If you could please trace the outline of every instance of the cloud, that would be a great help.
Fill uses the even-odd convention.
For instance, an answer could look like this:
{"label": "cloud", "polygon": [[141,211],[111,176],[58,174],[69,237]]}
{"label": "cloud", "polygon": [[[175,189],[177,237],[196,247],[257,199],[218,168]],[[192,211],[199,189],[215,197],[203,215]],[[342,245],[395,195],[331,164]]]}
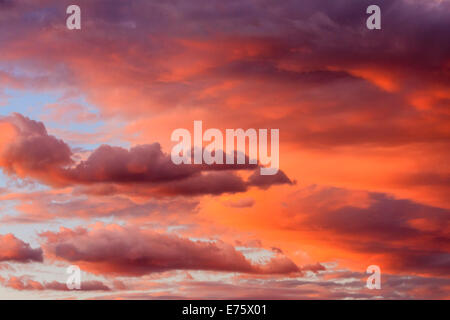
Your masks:
{"label": "cloud", "polygon": [[295,201],[288,204],[289,208],[285,214],[290,217],[290,221],[286,221],[286,227],[308,233],[311,239],[330,239],[325,241],[337,248],[342,248],[356,254],[359,260],[366,259],[387,269],[399,272],[408,272],[425,275],[445,275],[450,266],[450,246],[450,226],[448,220],[449,210],[421,204],[410,200],[396,199],[386,194],[355,191],[343,189],[313,186],[302,190],[294,197]]}
{"label": "cloud", "polygon": [[54,180],[59,181],[58,177],[62,168],[69,165],[73,162],[71,158],[72,153],[68,145],[52,136],[48,134],[44,125],[40,122],[34,121],[17,113],[15,113],[10,116],[0,118],[0,128],[3,134],[0,143],[0,165],[5,172],[9,174],[15,174],[22,178],[29,176],[49,182]]}
{"label": "cloud", "polygon": [[89,156],[87,160],[80,163],[72,170],[67,172],[69,180],[81,183],[109,182],[122,183],[141,183],[150,182],[155,183],[183,179],[192,176],[197,170],[191,166],[178,166],[172,163],[170,156],[163,153],[159,144],[155,144],[139,146],[134,147],[129,150],[119,147],[113,147],[105,145],[99,147]]}
{"label": "cloud", "polygon": [[81,219],[88,220],[93,218],[112,217],[127,220],[146,217],[172,224],[174,219],[193,214],[198,210],[199,201],[188,199],[184,197],[164,198],[157,198],[138,200],[131,197],[114,195],[105,197],[104,195],[96,196],[92,191],[88,196],[76,189],[74,190],[70,189],[64,189],[40,191],[21,193],[10,193],[0,197],[0,201],[4,204],[12,204],[17,213],[10,215],[4,214],[0,219],[0,223],[19,224],[48,222],[52,220],[71,219]]}
{"label": "cloud", "polygon": [[250,169],[257,170],[258,166],[218,165],[212,166],[200,165],[174,165],[169,155],[164,153],[159,143],[135,146],[128,150],[124,148],[103,145],[94,150],[87,159],[75,164],[71,157],[73,152],[66,143],[48,134],[43,123],[34,121],[16,113],[8,117],[3,117],[0,123],[6,133],[2,137],[0,153],[0,165],[6,173],[24,178],[30,177],[54,186],[102,184],[108,186],[109,193],[124,193],[133,192],[137,185],[146,187],[150,192],[173,195],[194,195],[245,192],[249,186],[258,186],[266,188],[273,184],[291,183],[285,174],[281,171],[273,178],[264,177],[258,178],[253,177],[247,182],[234,173],[224,172],[229,170]]}
{"label": "cloud", "polygon": [[[379,1],[386,32],[375,33],[366,29],[364,20],[370,1],[321,1],[308,0],[301,3],[289,1],[259,4],[249,1],[234,2],[226,7],[220,7],[220,1],[201,1],[187,5],[179,0],[169,4],[152,2],[132,1],[133,5],[108,6],[107,1],[100,4],[85,1],[80,5],[91,13],[86,25],[95,26],[75,37],[66,37],[59,12],[51,1],[44,4],[21,3],[14,9],[20,12],[33,12],[39,9],[40,15],[29,15],[31,19],[24,24],[19,14],[10,14],[1,22],[6,26],[17,26],[13,35],[5,31],[0,36],[5,44],[0,57],[28,69],[30,77],[11,74],[24,87],[44,86],[78,88],[107,115],[136,119],[175,110],[190,119],[192,109],[209,110],[212,105],[226,127],[231,123],[252,123],[271,124],[276,106],[281,131],[289,129],[291,139],[297,143],[313,145],[384,144],[402,144],[419,139],[435,141],[447,136],[440,128],[443,123],[439,118],[448,103],[448,46],[446,42],[450,9],[447,1],[430,3],[421,1]],[[425,114],[410,108],[415,105],[430,106]],[[30,38],[45,41],[46,46],[41,46]],[[321,121],[319,133],[312,120]],[[354,122],[355,118],[366,120],[363,125]],[[356,130],[361,134],[350,134],[345,128]],[[387,140],[383,132],[393,133]],[[297,137],[314,137],[312,141]],[[211,25],[212,16],[218,23]],[[354,117],[345,117],[350,111]],[[403,122],[405,117],[414,121]],[[378,125],[365,127],[372,122]],[[332,137],[342,129],[342,134]]]}
{"label": "cloud", "polygon": [[[368,274],[361,272],[354,272],[344,269],[330,270],[326,273],[310,278],[305,277],[292,279],[243,279],[237,284],[235,278],[218,281],[206,281],[198,279],[190,279],[170,285],[160,285],[157,291],[151,292],[127,292],[97,297],[99,299],[112,299],[116,298],[127,299],[206,299],[232,299],[249,300],[272,299],[295,300],[301,299],[308,300],[326,299],[337,300],[349,299],[380,300],[386,299],[393,300],[418,299],[449,299],[448,290],[450,286],[450,282],[448,278],[408,276],[388,274],[383,274],[381,290],[370,290],[366,288],[366,281]],[[173,290],[174,285],[178,290]]]}
{"label": "cloud", "polygon": [[[111,289],[106,285],[103,282],[95,280],[90,280],[92,281],[85,281],[81,282],[80,289],[82,291],[110,291]],[[53,282],[48,282],[44,284],[45,289],[49,290],[64,291],[73,291],[68,289],[66,284],[55,281],[51,281]]]}
{"label": "cloud", "polygon": [[298,273],[302,271],[291,260],[282,255],[277,255],[265,263],[252,263],[241,253],[232,246],[219,240],[215,241],[196,241],[185,238],[181,238],[173,234],[163,234],[141,229],[114,225],[99,227],[89,230],[81,228],[73,230],[62,228],[59,233],[45,232],[40,235],[45,241],[44,248],[47,255],[52,258],[77,264],[84,270],[99,274],[112,274],[136,276],[173,270],[194,270],[267,274],[283,274]]}
{"label": "cloud", "polygon": [[[59,282],[55,281],[47,282],[43,282],[43,283],[33,280],[26,276],[12,276],[8,279],[0,278],[0,283],[5,287],[10,288],[21,291],[26,290],[36,290],[40,291],[44,290],[63,291],[73,291],[68,289],[66,284]],[[110,291],[111,289],[102,282],[95,280],[81,282],[81,288],[75,291]]]}
{"label": "cloud", "polygon": [[34,249],[28,244],[17,238],[12,234],[7,234],[5,235],[0,235],[0,262],[5,262],[3,261],[26,263],[33,262],[43,262],[43,258],[42,249],[38,248]]}
{"label": "cloud", "polygon": [[39,282],[35,281],[31,279],[26,279],[22,277],[17,277],[13,276],[8,279],[9,280],[1,279],[0,278],[0,282],[1,282],[3,286],[11,288],[17,290],[21,291],[24,290],[44,290],[44,286]]}
{"label": "cloud", "polygon": [[264,176],[259,174],[259,172],[255,172],[249,177],[248,184],[252,186],[257,186],[263,189],[266,189],[273,185],[289,184],[292,185],[296,183],[294,182],[293,182],[288,178],[284,172],[280,171],[279,171],[274,175],[266,175]]}

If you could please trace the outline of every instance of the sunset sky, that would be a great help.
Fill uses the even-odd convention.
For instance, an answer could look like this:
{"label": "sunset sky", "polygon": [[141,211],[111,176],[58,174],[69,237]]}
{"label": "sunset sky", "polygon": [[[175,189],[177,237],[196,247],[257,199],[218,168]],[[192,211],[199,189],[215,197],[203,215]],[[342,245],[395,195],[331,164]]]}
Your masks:
{"label": "sunset sky", "polygon": [[[450,299],[450,0],[128,0],[0,0],[0,299]],[[272,176],[261,176],[258,166],[173,165],[171,133],[181,127],[193,132],[194,120],[202,120],[204,129],[279,129],[280,172]],[[82,290],[68,290],[66,267],[77,264],[82,270]],[[368,30],[366,8],[375,3],[381,8],[382,30]],[[81,30],[68,30],[66,8],[73,3],[81,7]],[[367,266],[378,265],[381,269],[381,290],[366,289]]]}

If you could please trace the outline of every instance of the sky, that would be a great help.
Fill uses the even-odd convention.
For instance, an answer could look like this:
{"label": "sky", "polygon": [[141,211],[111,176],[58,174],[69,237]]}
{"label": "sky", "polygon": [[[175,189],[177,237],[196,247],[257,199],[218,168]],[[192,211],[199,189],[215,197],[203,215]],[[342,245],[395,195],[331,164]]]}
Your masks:
{"label": "sky", "polygon": [[[101,0],[0,0],[0,299],[449,299],[450,277],[450,1],[422,0],[276,0],[121,1]],[[171,160],[171,132],[182,127],[193,132],[196,119],[207,129],[279,129],[279,170],[276,175],[260,175],[260,165],[175,165]],[[81,30],[68,30],[66,8],[73,3],[81,7]],[[376,3],[381,9],[381,30],[368,30],[366,7]],[[68,290],[66,269],[73,264],[82,270],[81,290]],[[381,289],[368,290],[366,284],[370,264],[381,268]]]}

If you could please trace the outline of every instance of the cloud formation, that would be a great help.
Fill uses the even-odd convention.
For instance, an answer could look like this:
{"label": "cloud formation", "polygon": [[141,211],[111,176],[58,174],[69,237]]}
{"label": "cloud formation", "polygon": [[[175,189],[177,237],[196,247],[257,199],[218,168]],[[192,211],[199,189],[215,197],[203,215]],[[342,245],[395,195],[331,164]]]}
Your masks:
{"label": "cloud formation", "polygon": [[257,166],[219,165],[211,166],[203,165],[199,166],[182,164],[176,166],[171,160],[170,155],[164,153],[158,143],[134,146],[129,150],[119,147],[103,145],[94,150],[87,159],[75,164],[71,157],[73,153],[66,143],[48,134],[43,123],[32,120],[17,113],[1,118],[0,125],[5,133],[2,137],[0,153],[0,166],[6,173],[23,178],[30,177],[54,186],[81,185],[89,185],[100,184],[108,187],[109,193],[123,193],[132,192],[138,186],[145,186],[152,193],[158,193],[172,195],[194,195],[245,192],[249,186],[258,186],[264,188],[277,184],[293,184],[281,170],[274,176],[251,177],[248,182],[243,180],[240,176],[225,171],[251,168],[256,171]]}
{"label": "cloud formation", "polygon": [[32,262],[43,262],[43,254],[42,249],[38,248],[34,249],[27,243],[17,238],[12,234],[7,234],[5,235],[0,235],[0,262],[8,261],[13,262],[27,263]]}
{"label": "cloud formation", "polygon": [[53,258],[77,264],[85,270],[93,273],[137,276],[157,272],[161,272],[173,270],[195,270],[268,274],[282,274],[297,273],[302,270],[289,259],[283,255],[277,255],[265,263],[254,264],[232,246],[219,240],[215,241],[196,241],[184,238],[171,234],[162,234],[147,230],[110,225],[89,230],[81,228],[73,230],[63,228],[59,233],[45,232],[40,235],[45,239],[44,247],[46,254]]}
{"label": "cloud formation", "polygon": [[450,237],[449,210],[423,205],[410,200],[396,199],[384,194],[354,191],[350,190],[314,186],[303,190],[299,192],[295,201],[289,205],[286,216],[290,218],[285,227],[306,232],[317,240],[327,235],[325,242],[331,243],[336,247],[340,247],[364,257],[370,257],[370,261],[376,264],[381,264],[386,268],[400,272],[407,272],[424,275],[431,274],[443,276],[447,275],[450,265]]}
{"label": "cloud formation", "polygon": [[[0,283],[5,287],[21,291],[26,290],[36,290],[41,291],[45,290],[62,291],[74,291],[68,289],[66,283],[56,282],[58,281],[44,282],[42,283],[38,281],[33,280],[26,276],[12,276],[7,279],[0,277]],[[79,291],[110,291],[110,288],[100,281],[94,280],[82,282]]]}
{"label": "cloud formation", "polygon": [[[370,31],[365,27],[366,7],[374,3],[369,0],[283,0],[200,0],[196,1],[116,0],[76,1],[82,8],[82,31],[72,32],[65,28],[67,0],[0,1],[0,113],[19,112],[0,118],[0,168],[7,176],[0,176],[0,225],[6,232],[36,230],[43,231],[44,266],[76,261],[98,275],[126,275],[122,288],[132,288],[139,276],[139,288],[147,293],[111,293],[114,297],[145,298],[327,298],[331,299],[384,297],[394,299],[435,298],[448,299],[450,177],[450,41],[450,1],[377,0],[382,12],[382,31]],[[173,166],[167,153],[170,134],[175,128],[188,128],[198,119],[211,128],[280,128],[280,156],[283,172],[262,178],[252,166]],[[0,237],[0,263],[1,275],[23,269],[36,273],[32,265],[19,265],[15,263],[43,261],[43,252],[10,235]],[[375,293],[364,289],[364,271],[368,263],[381,265],[383,276],[383,291]],[[35,276],[10,278],[12,286],[39,297],[46,285]],[[240,251],[242,244],[257,243],[258,248],[273,248],[272,261],[254,261]],[[50,231],[50,227],[78,224],[80,218],[86,223],[107,219],[126,226]],[[315,261],[335,262],[346,272],[333,271]],[[60,282],[48,286],[64,288]],[[211,280],[217,273],[223,278]]]}

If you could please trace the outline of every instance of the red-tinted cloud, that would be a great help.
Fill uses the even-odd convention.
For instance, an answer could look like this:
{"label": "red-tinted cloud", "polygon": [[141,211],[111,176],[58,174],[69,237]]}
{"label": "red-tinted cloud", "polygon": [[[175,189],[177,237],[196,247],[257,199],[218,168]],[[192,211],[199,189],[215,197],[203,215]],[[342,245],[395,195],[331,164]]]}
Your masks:
{"label": "red-tinted cloud", "polygon": [[147,199],[140,201],[124,196],[103,196],[105,195],[96,196],[91,192],[88,197],[82,193],[80,194],[78,188],[73,191],[70,189],[31,192],[27,193],[12,193],[4,196],[0,196],[0,201],[6,202],[10,201],[18,203],[14,208],[20,214],[8,215],[3,215],[0,219],[0,223],[21,224],[43,223],[57,219],[80,219],[88,220],[97,217],[113,217],[117,219],[129,219],[143,217],[149,217],[169,223],[177,223],[172,220],[181,216],[196,213],[199,204],[198,200],[184,198],[167,198]]}
{"label": "red-tinted cloud", "polygon": [[[41,291],[43,290],[66,291],[71,291],[65,283],[55,281],[49,282],[43,282],[43,283],[33,280],[28,277],[24,276],[18,277],[12,275],[9,279],[5,279],[0,277],[0,284],[6,287],[21,291],[26,290],[37,290]],[[107,291],[112,290],[106,285],[100,281],[94,280],[82,282],[79,291]]]}
{"label": "red-tinted cloud", "polygon": [[213,299],[279,299],[295,300],[302,299],[378,299],[448,299],[449,295],[450,280],[446,278],[429,278],[414,276],[406,276],[387,274],[382,274],[382,288],[375,293],[365,287],[368,274],[361,272],[354,272],[342,270],[333,270],[317,275],[313,278],[291,279],[284,278],[278,279],[246,279],[237,284],[235,279],[218,281],[206,281],[189,279],[175,283],[178,290],[174,292],[172,285],[161,283],[157,292],[141,293],[122,292],[102,297],[98,299],[111,299],[115,298],[130,299],[198,299],[202,298]]}
{"label": "red-tinted cloud", "polygon": [[[90,280],[92,281],[85,281],[81,282],[79,290],[84,291],[107,291],[112,290],[108,286],[103,283],[103,282],[95,280]],[[44,283],[44,286],[46,290],[67,291],[73,291],[68,289],[66,283],[56,282],[58,281],[51,281],[53,282],[48,282]]]}
{"label": "red-tinted cloud", "polygon": [[151,231],[122,227],[115,225],[105,227],[95,228],[93,230],[81,229],[72,230],[63,228],[59,233],[47,232],[40,234],[46,241],[44,247],[47,255],[56,259],[64,260],[79,265],[84,270],[95,273],[105,274],[139,275],[174,270],[195,270],[216,271],[264,274],[282,274],[297,273],[301,270],[293,262],[283,255],[277,255],[265,263],[252,263],[241,253],[232,246],[222,241],[195,241],[168,234],[162,234]]}
{"label": "red-tinted cloud", "polygon": [[323,241],[337,248],[343,248],[357,255],[358,259],[368,259],[363,257],[370,257],[370,262],[381,265],[385,268],[399,272],[409,272],[418,274],[446,276],[450,267],[450,237],[449,210],[420,204],[410,200],[396,199],[385,194],[360,192],[336,188],[311,187],[302,191],[288,206],[285,227],[308,233],[311,238],[319,241]]}
{"label": "red-tinted cloud", "polygon": [[24,290],[44,290],[44,286],[39,282],[29,279],[22,277],[17,277],[13,276],[8,279],[0,279],[0,282],[3,286],[11,288],[17,290],[21,291]]}
{"label": "red-tinted cloud", "polygon": [[109,189],[111,193],[121,192],[126,193],[132,192],[136,186],[143,185],[151,192],[174,195],[190,195],[213,194],[244,192],[251,186],[266,188],[274,184],[292,183],[281,170],[274,176],[251,177],[248,182],[237,175],[226,171],[230,170],[249,169],[258,170],[258,166],[245,164],[242,168],[238,165],[211,166],[203,165],[175,165],[168,154],[163,153],[158,143],[137,146],[128,150],[121,147],[115,147],[103,145],[92,152],[87,159],[73,166],[72,152],[68,145],[48,134],[43,124],[29,119],[16,113],[10,116],[2,118],[0,124],[6,133],[2,138],[0,146],[0,166],[9,174],[15,174],[22,178],[31,177],[52,185],[77,185],[110,184]]}
{"label": "red-tinted cloud", "polygon": [[72,164],[71,157],[72,153],[68,145],[52,136],[48,134],[44,125],[40,122],[34,121],[17,113],[15,113],[10,116],[0,118],[0,125],[1,131],[5,133],[0,139],[0,165],[5,172],[9,174],[15,174],[22,178],[31,176],[48,182],[53,181],[59,182],[60,170],[65,166]]}
{"label": "red-tinted cloud", "polygon": [[22,263],[35,262],[42,262],[43,260],[42,249],[38,248],[34,249],[28,244],[17,238],[12,234],[7,234],[5,235],[0,235],[0,262],[5,261],[18,262]]}
{"label": "red-tinted cloud", "polygon": [[[51,205],[33,206],[38,202],[25,196],[12,205],[17,209],[34,215],[7,217],[17,223],[65,217],[120,216],[131,226],[130,216],[149,214],[145,223],[184,228],[186,221],[153,214],[151,203],[142,204],[142,198],[169,196],[223,195],[217,204],[232,203],[233,193],[245,192],[255,203],[238,203],[239,210],[217,205],[207,197],[199,198],[201,213],[190,221],[194,234],[185,233],[192,238],[215,234],[228,241],[235,235],[244,242],[254,235],[269,247],[275,246],[300,261],[339,261],[361,271],[370,263],[381,264],[382,270],[406,275],[390,279],[381,295],[387,298],[448,297],[448,281],[434,276],[446,276],[448,265],[449,152],[450,54],[450,1],[397,0],[378,0],[382,13],[382,30],[372,31],[365,27],[366,9],[372,0],[236,1],[206,0],[188,1],[79,1],[82,11],[82,31],[71,32],[64,27],[65,10],[70,1],[43,0],[39,1],[0,1],[0,88],[20,90],[18,94],[33,92],[59,92],[97,108],[95,117],[62,98],[52,108],[52,119],[65,128],[67,122],[120,121],[125,125],[101,127],[96,133],[82,133],[89,144],[105,143],[104,135],[119,136],[121,141],[137,147],[128,149],[103,145],[82,161],[72,162],[72,151],[66,144],[42,131],[42,125],[16,115],[2,119],[0,142],[0,167],[11,177],[30,178],[53,187],[68,186],[88,200],[71,203],[65,199],[45,198]],[[196,119],[202,119],[207,126],[219,128],[280,128],[281,162],[289,177],[280,172],[277,176],[265,177],[229,168],[180,167],[171,169],[164,150],[172,129],[191,126]],[[374,293],[360,290],[360,275],[344,279],[348,285],[323,282],[312,284],[304,280],[280,281],[274,277],[262,286],[256,282],[224,283],[196,281],[181,284],[180,296],[193,297],[243,297],[372,298]],[[291,177],[304,184],[334,185],[310,196],[292,195],[283,186],[264,191],[269,185],[291,183]],[[119,262],[108,256],[100,263],[114,271]],[[94,267],[100,269],[98,260],[68,241],[82,256],[94,259]],[[280,260],[272,266],[278,270],[290,269],[290,264]],[[175,296],[169,283],[158,296]],[[130,206],[113,198],[123,196],[137,201]],[[0,91],[0,104],[7,102],[7,95]],[[261,276],[262,269],[246,276]],[[163,148],[155,144],[148,145],[149,141],[160,141]],[[352,192],[343,188],[373,191]],[[31,105],[34,116],[40,108]],[[419,278],[410,274],[426,275],[430,278]],[[147,163],[143,157],[152,156]]]}

